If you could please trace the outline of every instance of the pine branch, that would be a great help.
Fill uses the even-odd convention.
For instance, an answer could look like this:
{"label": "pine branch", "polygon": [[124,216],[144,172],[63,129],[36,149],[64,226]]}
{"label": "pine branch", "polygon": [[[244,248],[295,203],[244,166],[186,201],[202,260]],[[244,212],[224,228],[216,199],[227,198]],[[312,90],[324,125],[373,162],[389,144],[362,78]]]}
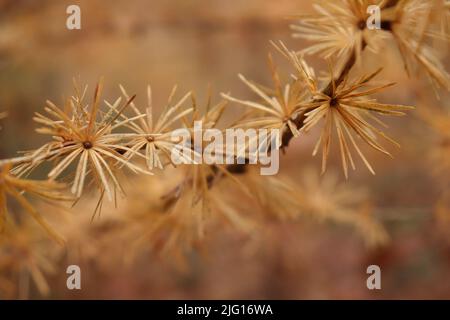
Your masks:
{"label": "pine branch", "polygon": [[[354,51],[348,59],[338,77],[334,81],[337,86],[343,82],[350,72],[356,62],[356,54]],[[186,183],[185,181],[178,185],[168,193],[162,197],[165,203],[165,208],[176,202],[177,198],[180,197],[182,186]],[[226,170],[231,173],[237,175],[245,174],[247,171],[248,162],[244,164],[231,164],[226,166]],[[293,135],[291,130],[286,130],[282,136],[280,149],[285,150],[294,136]],[[223,173],[218,170],[213,170],[213,173],[207,177],[208,187],[212,188],[215,182],[224,176]],[[297,117],[293,122],[299,131],[304,126],[304,122],[306,118],[305,114],[312,110],[307,109],[297,116]],[[329,96],[332,92],[333,82],[331,80],[322,92]],[[367,46],[363,43],[363,49]]]}

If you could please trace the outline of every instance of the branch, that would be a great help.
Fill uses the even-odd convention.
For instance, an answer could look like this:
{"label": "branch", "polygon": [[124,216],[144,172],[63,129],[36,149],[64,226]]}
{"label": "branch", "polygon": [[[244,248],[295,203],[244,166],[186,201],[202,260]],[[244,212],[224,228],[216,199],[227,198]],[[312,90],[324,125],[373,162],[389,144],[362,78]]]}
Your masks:
{"label": "branch", "polygon": [[[343,82],[350,72],[356,62],[356,55],[355,50],[348,59],[338,77],[334,79],[335,86],[337,86]],[[187,181],[184,181],[178,185],[168,193],[162,197],[165,203],[165,207],[170,207],[171,204],[175,203],[180,196],[182,187]],[[226,170],[231,173],[238,175],[247,173],[247,164],[235,164],[227,165]],[[280,148],[282,149],[287,148],[290,142],[294,136],[291,130],[286,130],[283,134]],[[208,188],[212,188],[216,180],[224,176],[222,173],[216,169],[213,173],[207,176]],[[299,131],[304,126],[304,122],[306,118],[305,113],[311,110],[306,110],[299,114],[293,121]],[[332,94],[333,81],[330,81],[322,92],[327,95]],[[364,51],[367,43],[363,42],[362,47]]]}

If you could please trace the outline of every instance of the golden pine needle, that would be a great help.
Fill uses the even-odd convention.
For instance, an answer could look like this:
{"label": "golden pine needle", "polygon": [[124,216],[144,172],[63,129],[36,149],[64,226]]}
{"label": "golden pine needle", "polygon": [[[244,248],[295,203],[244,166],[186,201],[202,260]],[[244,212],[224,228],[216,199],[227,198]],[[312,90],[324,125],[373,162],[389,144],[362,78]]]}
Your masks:
{"label": "golden pine needle", "polygon": [[394,85],[391,83],[371,88],[370,83],[381,71],[381,69],[355,80],[349,80],[348,73],[341,82],[336,83],[333,70],[330,66],[330,93],[323,90],[317,90],[319,83],[315,78],[304,60],[298,57],[296,53],[288,49],[281,42],[280,46],[274,45],[293,65],[298,74],[296,77],[306,82],[305,87],[310,90],[311,103],[303,109],[305,118],[301,131],[307,132],[318,125],[324,119],[324,126],[320,137],[313,151],[313,155],[317,154],[320,146],[322,146],[322,173],[326,170],[332,134],[334,126],[339,142],[343,171],[347,178],[349,164],[354,170],[355,166],[349,147],[350,143],[363,161],[370,172],[374,174],[374,170],[365,157],[353,137],[355,134],[371,147],[387,155],[391,154],[378,142],[378,136],[397,146],[398,144],[369,121],[373,120],[379,124],[378,115],[401,116],[405,115],[405,111],[414,109],[410,106],[379,103],[370,96]]}
{"label": "golden pine needle", "polygon": [[[172,104],[173,99],[176,92],[176,87],[174,87],[169,97],[168,102],[163,112],[154,124],[153,118],[153,107],[151,86],[147,86],[147,105],[146,112],[142,113],[134,104],[131,104],[134,114],[139,118],[139,123],[133,122],[128,125],[129,129],[136,134],[128,143],[129,151],[125,152],[124,156],[129,159],[141,150],[144,150],[144,156],[148,170],[152,170],[158,168],[162,169],[166,163],[171,162],[171,153],[176,144],[172,139],[172,128],[175,123],[194,111],[193,107],[187,108],[183,107],[187,99],[191,96],[191,92],[186,93],[177,103]],[[123,95],[127,98],[128,94],[124,88],[120,86]],[[110,108],[114,107],[107,103]]]}
{"label": "golden pine needle", "polygon": [[[20,167],[18,173],[28,172],[45,161],[52,160],[57,162],[48,175],[51,180],[58,179],[74,162],[78,161],[71,190],[76,197],[81,197],[88,175],[95,182],[99,190],[104,190],[108,199],[112,200],[116,189],[123,193],[123,189],[117,178],[115,173],[119,168],[124,167],[136,173],[150,174],[151,173],[130,162],[131,155],[139,155],[136,151],[129,148],[126,144],[127,139],[135,136],[124,133],[113,133],[114,130],[132,123],[134,119],[129,119],[123,115],[124,110],[133,103],[134,95],[130,98],[120,107],[120,99],[114,106],[110,106],[106,113],[102,113],[100,106],[100,98],[103,88],[102,79],[96,88],[92,107],[89,111],[83,100],[87,88],[80,94],[81,90],[76,86],[76,94],[70,101],[71,108],[64,111],[48,100],[45,110],[49,115],[45,116],[37,113],[34,120],[44,126],[36,131],[51,136],[55,139],[35,151],[27,153],[33,158],[31,162]],[[123,153],[128,153],[128,157],[124,157]]]}
{"label": "golden pine needle", "polygon": [[25,211],[56,241],[62,245],[64,242],[60,235],[46,222],[28,200],[25,198],[24,193],[34,195],[44,199],[56,201],[71,201],[74,199],[65,195],[61,191],[65,189],[65,185],[51,181],[40,181],[21,179],[10,174],[11,165],[6,165],[1,168],[0,175],[0,231],[4,230],[9,214],[7,203],[7,196],[9,196],[17,201]]}

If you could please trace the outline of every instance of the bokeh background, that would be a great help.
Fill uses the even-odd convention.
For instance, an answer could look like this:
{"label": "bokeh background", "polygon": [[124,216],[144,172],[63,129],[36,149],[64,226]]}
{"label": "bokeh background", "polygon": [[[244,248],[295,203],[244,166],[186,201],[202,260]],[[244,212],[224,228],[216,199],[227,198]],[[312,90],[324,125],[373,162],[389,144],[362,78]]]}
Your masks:
{"label": "bokeh background", "polygon": [[[114,255],[117,247],[128,247],[106,231],[116,226],[107,217],[111,208],[104,209],[104,216],[90,223],[89,204],[76,206],[72,212],[77,221],[70,234],[90,233],[79,244],[80,250],[89,252],[88,258],[82,259],[77,256],[63,255],[46,276],[50,289],[45,296],[32,284],[26,289],[10,290],[10,298],[114,298],[163,299],[169,298],[202,299],[330,299],[365,298],[371,299],[450,298],[450,214],[448,196],[449,171],[441,170],[442,161],[448,161],[450,134],[432,124],[448,117],[449,99],[443,92],[439,101],[426,81],[410,79],[404,73],[399,55],[394,48],[386,48],[382,55],[369,57],[363,66],[369,70],[385,66],[381,78],[399,83],[379,96],[380,101],[418,106],[405,118],[389,120],[388,133],[401,143],[402,149],[393,151],[394,160],[369,150],[367,154],[377,173],[374,177],[361,164],[347,183],[340,169],[338,146],[334,143],[330,171],[319,179],[320,162],[310,156],[318,134],[313,132],[294,140],[282,160],[281,173],[299,181],[314,175],[318,181],[332,177],[349,190],[365,190],[367,200],[360,211],[369,210],[385,227],[390,237],[388,245],[369,249],[361,237],[348,227],[304,217],[295,222],[268,220],[258,235],[244,235],[228,227],[207,237],[201,247],[189,253],[182,267],[167,257],[143,251],[133,263],[116,263],[124,257]],[[47,139],[34,133],[33,113],[42,109],[47,99],[59,102],[72,93],[72,77],[79,77],[92,90],[100,76],[105,76],[105,97],[111,100],[119,96],[118,84],[123,84],[130,93],[136,93],[138,103],[144,103],[146,84],[152,85],[156,105],[163,105],[173,85],[178,83],[180,94],[193,89],[200,100],[205,100],[208,86],[212,87],[215,101],[219,101],[219,92],[232,92],[234,96],[254,98],[236,76],[239,72],[261,83],[270,83],[266,54],[271,50],[268,40],[283,40],[292,49],[300,50],[308,44],[290,37],[289,16],[311,12],[311,2],[299,0],[247,0],[243,1],[203,0],[140,1],[135,0],[102,1],[48,0],[0,0],[0,111],[8,111],[8,118],[2,121],[0,135],[0,158],[13,157],[17,151],[34,148]],[[81,291],[67,291],[65,268],[70,263],[81,265],[83,275]],[[382,291],[369,291],[366,287],[366,267],[377,263],[382,269]],[[82,30],[66,30],[66,6],[76,4],[81,7]],[[308,190],[310,197],[335,192],[334,187],[323,189]],[[231,105],[225,119],[237,118],[243,109]],[[311,65],[324,70],[325,62],[315,57],[307,57]],[[126,203],[113,216],[130,210]],[[283,59],[276,57],[282,71],[285,66]],[[449,60],[442,49],[442,60]],[[284,68],[286,79],[290,69]]]}

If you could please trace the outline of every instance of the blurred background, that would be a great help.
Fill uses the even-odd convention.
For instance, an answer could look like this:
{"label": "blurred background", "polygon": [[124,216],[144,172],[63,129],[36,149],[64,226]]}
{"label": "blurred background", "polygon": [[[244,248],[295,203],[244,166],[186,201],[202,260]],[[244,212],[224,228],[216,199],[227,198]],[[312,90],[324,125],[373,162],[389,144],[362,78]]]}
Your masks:
{"label": "blurred background", "polygon": [[[58,298],[219,299],[341,299],[356,298],[381,299],[450,298],[450,203],[448,194],[450,142],[449,96],[442,92],[439,100],[426,82],[406,78],[397,50],[388,47],[382,56],[370,56],[363,67],[372,71],[379,66],[387,67],[379,78],[398,85],[378,95],[381,102],[418,106],[407,117],[390,119],[387,133],[401,143],[402,149],[393,149],[394,160],[370,150],[366,153],[377,173],[374,177],[360,164],[347,183],[341,172],[338,145],[334,143],[329,173],[320,178],[320,160],[311,157],[317,131],[294,140],[282,160],[281,175],[287,176],[303,185],[302,190],[311,197],[333,195],[338,187],[323,181],[333,180],[336,185],[352,193],[364,190],[364,200],[356,206],[362,216],[368,210],[386,229],[391,241],[382,247],[368,248],[361,236],[347,226],[303,217],[294,222],[267,219],[256,234],[242,234],[229,227],[219,228],[185,257],[182,267],[170,257],[143,250],[132,263],[117,253],[118,246],[127,249],[127,243],[118,240],[110,230],[122,227],[115,224],[118,215],[137,209],[125,203],[117,210],[105,207],[100,218],[91,223],[89,212],[93,203],[76,206],[72,211],[76,222],[66,234],[75,238],[83,233],[83,241],[76,239],[80,254],[72,255],[65,252],[52,259],[53,266],[45,273],[49,290],[39,290],[33,282],[25,289],[15,287],[14,282],[29,281],[6,273],[0,276],[7,298]],[[105,98],[111,101],[120,95],[118,85],[123,84],[130,94],[137,93],[137,103],[144,105],[146,85],[152,84],[156,106],[163,106],[174,83],[179,85],[179,96],[193,89],[200,101],[206,101],[208,85],[212,86],[214,102],[220,100],[220,92],[232,92],[234,96],[253,99],[252,93],[236,78],[238,73],[261,83],[270,84],[270,73],[267,67],[267,53],[272,50],[268,40],[282,40],[292,49],[300,50],[308,44],[290,37],[289,16],[311,12],[311,2],[298,0],[247,0],[243,1],[203,0],[140,1],[0,0],[0,112],[8,111],[8,118],[1,120],[0,158],[12,157],[19,151],[35,148],[48,139],[34,132],[33,113],[42,110],[47,99],[59,103],[72,93],[72,77],[78,77],[89,86],[89,98],[100,76],[105,76]],[[82,270],[82,291],[67,291],[65,267],[69,264],[79,264]],[[366,268],[372,264],[380,265],[382,272],[382,290],[369,291],[366,286]],[[66,30],[66,7],[72,4],[81,6],[82,30]],[[236,119],[243,110],[237,106],[229,106],[224,120]],[[326,63],[319,58],[307,57],[312,66],[325,70]],[[286,80],[290,72],[283,59],[274,54]],[[131,192],[130,199],[141,199],[135,187]],[[152,186],[167,182],[155,179]],[[31,240],[26,245],[32,247],[39,243]],[[137,179],[138,186],[146,187],[145,182]]]}

